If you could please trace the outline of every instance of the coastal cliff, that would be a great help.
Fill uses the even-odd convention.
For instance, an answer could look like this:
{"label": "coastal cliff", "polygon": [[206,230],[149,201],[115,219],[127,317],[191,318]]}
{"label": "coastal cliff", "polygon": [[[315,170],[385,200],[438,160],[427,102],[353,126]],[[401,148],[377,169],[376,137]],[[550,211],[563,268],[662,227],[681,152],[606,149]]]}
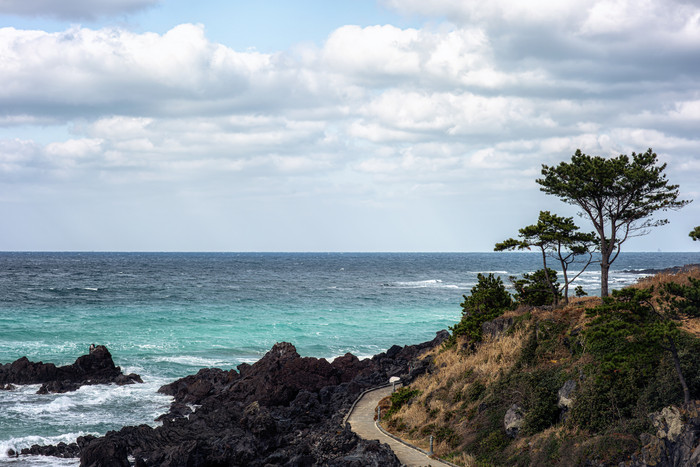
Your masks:
{"label": "coastal cliff", "polygon": [[[700,465],[700,353],[700,318],[681,319],[674,325],[657,321],[664,302],[657,302],[666,283],[688,284],[689,278],[700,278],[700,271],[695,269],[677,274],[664,273],[648,279],[602,303],[598,297],[574,299],[570,305],[562,308],[521,306],[481,325],[482,339],[478,342],[466,336],[459,337],[447,346],[431,350],[426,357],[432,361],[433,371],[420,377],[383,403],[384,428],[407,441],[427,450],[432,436],[435,454],[458,465],[615,466],[628,467]],[[671,350],[663,332],[672,332],[682,372],[692,398],[686,405]],[[637,293],[652,286],[653,294],[645,296],[646,303],[636,302]],[[688,298],[678,303],[691,304]]]}

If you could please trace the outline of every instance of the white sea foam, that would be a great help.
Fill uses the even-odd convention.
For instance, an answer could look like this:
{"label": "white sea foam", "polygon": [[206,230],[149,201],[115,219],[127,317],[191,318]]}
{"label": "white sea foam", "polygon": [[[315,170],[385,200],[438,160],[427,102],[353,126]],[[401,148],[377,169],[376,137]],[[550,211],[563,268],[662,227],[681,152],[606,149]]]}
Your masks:
{"label": "white sea foam", "polygon": [[248,357],[240,357],[236,359],[242,363],[245,363],[252,364],[260,360],[260,358]]}
{"label": "white sea foam", "polygon": [[97,433],[80,432],[67,433],[56,436],[36,436],[36,435],[14,438],[0,441],[0,464],[4,465],[23,466],[75,466],[79,465],[79,459],[61,459],[52,457],[38,456],[33,456],[9,457],[7,454],[10,449],[19,452],[24,448],[29,448],[33,445],[55,445],[61,442],[68,444],[75,442],[78,437],[89,434],[96,435]]}
{"label": "white sea foam", "polygon": [[415,281],[397,282],[393,284],[387,284],[388,286],[392,286],[400,288],[446,288],[457,289],[461,287],[456,284],[445,284],[442,280],[438,279],[428,279],[430,280]]}
{"label": "white sea foam", "polygon": [[[177,356],[164,356],[156,357],[153,361],[160,362],[165,362],[197,367],[204,368],[223,367],[221,366],[230,367],[235,366],[234,362],[226,360],[208,358],[185,355],[181,355]],[[236,359],[239,360],[243,359]]]}
{"label": "white sea foam", "polygon": [[[62,394],[35,394],[39,385],[19,386],[13,391],[0,391],[0,403],[4,417],[12,421],[8,427],[9,433],[0,433],[0,454],[5,455],[8,449],[18,450],[36,444],[56,444],[60,442],[73,443],[78,436],[88,433],[97,435],[104,434],[107,430],[118,429],[126,425],[150,424],[155,427],[154,419],[159,415],[166,412],[173,397],[158,394],[157,389],[166,381],[162,378],[145,378],[147,383],[121,386],[113,385],[92,385],[84,386],[75,391]],[[22,466],[14,460],[0,458],[0,465],[10,461]],[[27,436],[11,435],[21,429]],[[63,431],[69,432],[59,437],[50,434]],[[43,465],[32,461],[29,465]]]}

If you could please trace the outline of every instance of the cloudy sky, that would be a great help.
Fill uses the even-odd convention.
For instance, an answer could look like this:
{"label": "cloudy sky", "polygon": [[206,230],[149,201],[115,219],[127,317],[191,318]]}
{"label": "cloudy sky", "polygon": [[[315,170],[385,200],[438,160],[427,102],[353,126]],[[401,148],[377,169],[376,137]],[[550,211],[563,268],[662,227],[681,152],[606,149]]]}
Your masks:
{"label": "cloudy sky", "polygon": [[[687,234],[700,220],[700,3],[690,0],[538,0],[529,2],[457,0],[225,0],[0,0],[0,250],[215,251],[491,251],[494,243],[517,234],[517,228],[535,222],[540,209],[576,216],[576,209],[540,192],[535,182],[542,165],[568,160],[577,148],[594,155],[609,156],[653,149],[667,166],[668,180],[679,185],[684,198],[696,200],[681,211],[668,213],[671,224],[627,243],[627,251],[698,251]],[[590,231],[589,223],[579,217],[579,225]]]}

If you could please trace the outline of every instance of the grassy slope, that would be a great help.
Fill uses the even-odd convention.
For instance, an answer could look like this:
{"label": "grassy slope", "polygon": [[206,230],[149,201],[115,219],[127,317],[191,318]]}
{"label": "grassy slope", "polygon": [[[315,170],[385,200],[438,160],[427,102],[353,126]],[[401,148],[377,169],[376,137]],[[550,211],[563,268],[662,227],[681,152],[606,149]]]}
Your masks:
{"label": "grassy slope", "polygon": [[[435,371],[419,378],[409,387],[417,393],[383,423],[397,435],[427,449],[430,435],[434,437],[436,455],[461,465],[578,465],[593,459],[606,464],[618,464],[640,448],[639,433],[651,430],[648,414],[670,404],[681,404],[682,397],[669,356],[663,351],[653,355],[653,365],[623,373],[601,374],[597,359],[586,350],[586,328],[591,319],[585,312],[600,302],[598,298],[574,299],[568,307],[554,311],[522,307],[505,315],[514,318],[515,325],[503,336],[480,343],[475,349],[462,339],[453,348],[432,350]],[[696,399],[700,388],[700,319],[685,321],[681,354],[684,371]],[[506,435],[503,424],[504,415],[512,404],[519,404],[525,411],[525,424],[514,440]],[[557,407],[557,392],[570,378],[578,383],[573,408],[566,414]],[[640,285],[647,286],[671,280],[682,281],[688,274],[654,276]],[[700,278],[700,270],[691,275]]]}

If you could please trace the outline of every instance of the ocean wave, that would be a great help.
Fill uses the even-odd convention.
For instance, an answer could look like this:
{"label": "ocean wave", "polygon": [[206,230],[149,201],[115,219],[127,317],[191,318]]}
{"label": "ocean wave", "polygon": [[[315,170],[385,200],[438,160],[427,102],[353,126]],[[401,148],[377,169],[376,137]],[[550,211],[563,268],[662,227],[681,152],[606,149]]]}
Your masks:
{"label": "ocean wave", "polygon": [[236,359],[242,363],[245,363],[252,364],[261,359],[259,358],[255,358],[251,357],[245,358],[247,357],[240,357]]}
{"label": "ocean wave", "polygon": [[461,288],[460,285],[454,284],[445,284],[442,280],[438,279],[428,279],[430,280],[412,281],[402,281],[391,283],[387,283],[381,284],[385,287],[408,288],[445,288],[456,289]]}
{"label": "ocean wave", "polygon": [[180,355],[178,356],[160,356],[153,359],[156,362],[172,363],[203,368],[212,368],[225,366],[227,367],[231,367],[235,366],[235,362],[225,360],[192,356],[188,355]]}
{"label": "ocean wave", "polygon": [[33,435],[22,437],[11,438],[7,440],[0,440],[0,462],[4,465],[21,465],[44,466],[75,466],[79,465],[79,459],[64,459],[40,456],[36,456],[17,458],[11,458],[7,456],[7,452],[11,449],[18,452],[25,448],[30,448],[33,444],[44,445],[55,445],[61,442],[68,444],[75,442],[78,437],[90,434],[97,435],[98,433],[79,431],[80,432],[67,433],[56,436],[39,436]]}

